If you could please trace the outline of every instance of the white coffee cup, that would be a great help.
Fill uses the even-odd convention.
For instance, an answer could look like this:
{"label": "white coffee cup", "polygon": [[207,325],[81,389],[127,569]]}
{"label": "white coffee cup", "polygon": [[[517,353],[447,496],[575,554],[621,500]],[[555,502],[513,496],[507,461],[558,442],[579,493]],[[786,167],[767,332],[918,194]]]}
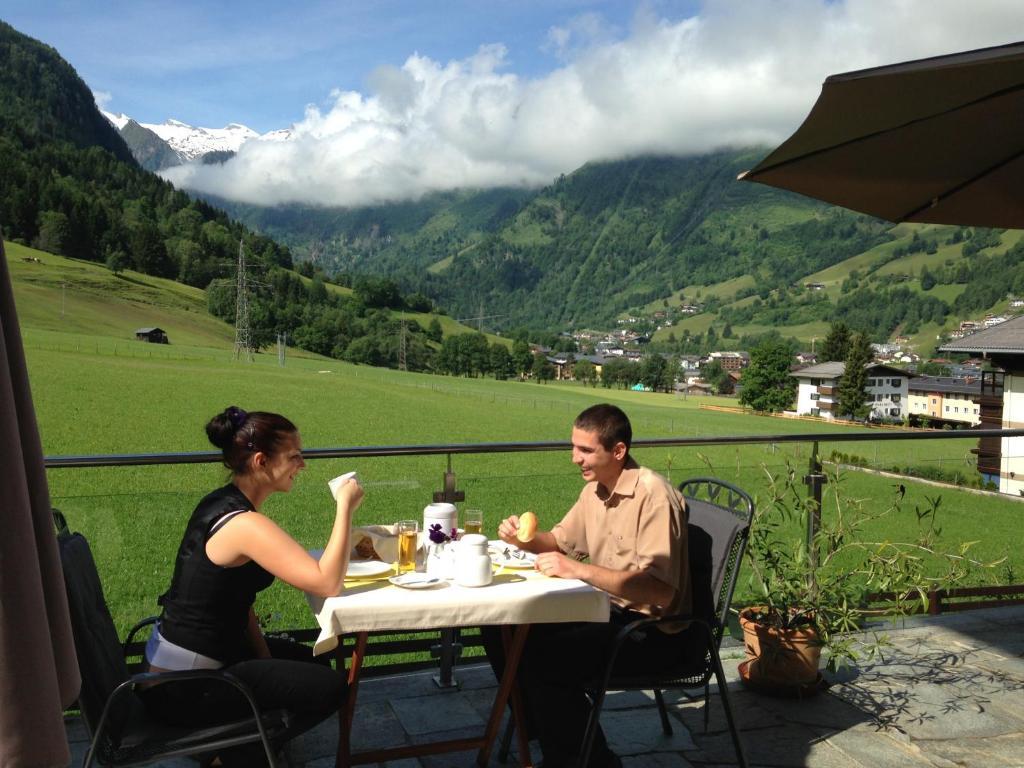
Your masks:
{"label": "white coffee cup", "polygon": [[357,471],[351,471],[338,476],[329,481],[328,483],[332,497],[336,499],[338,491],[342,485],[348,480],[351,479],[358,483]]}
{"label": "white coffee cup", "polygon": [[458,542],[456,550],[456,567],[455,580],[460,586],[475,587],[490,585],[493,579],[492,562],[487,551],[488,540],[483,534],[465,534]]}

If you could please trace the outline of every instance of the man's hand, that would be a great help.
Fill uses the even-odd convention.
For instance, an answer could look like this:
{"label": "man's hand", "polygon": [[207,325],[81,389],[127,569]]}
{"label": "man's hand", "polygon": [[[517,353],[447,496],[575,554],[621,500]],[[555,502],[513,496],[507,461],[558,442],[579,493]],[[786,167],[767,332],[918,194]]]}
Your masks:
{"label": "man's hand", "polygon": [[519,525],[519,519],[518,515],[513,515],[501,521],[498,528],[498,536],[502,541],[518,547],[520,543],[517,537],[517,533]]}
{"label": "man's hand", "polygon": [[535,564],[535,568],[546,575],[556,577],[570,579],[583,579],[585,569],[580,562],[559,552],[546,552],[538,555]]}

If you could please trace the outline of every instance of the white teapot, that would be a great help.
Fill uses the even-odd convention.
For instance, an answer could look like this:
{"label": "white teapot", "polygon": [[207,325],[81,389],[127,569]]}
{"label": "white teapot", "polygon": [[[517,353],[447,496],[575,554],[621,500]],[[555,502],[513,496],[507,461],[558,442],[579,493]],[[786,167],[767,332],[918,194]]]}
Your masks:
{"label": "white teapot", "polygon": [[456,557],[455,582],[462,586],[473,587],[485,586],[491,584],[493,577],[492,562],[488,552],[488,541],[485,535],[479,534],[464,534],[456,546]]}

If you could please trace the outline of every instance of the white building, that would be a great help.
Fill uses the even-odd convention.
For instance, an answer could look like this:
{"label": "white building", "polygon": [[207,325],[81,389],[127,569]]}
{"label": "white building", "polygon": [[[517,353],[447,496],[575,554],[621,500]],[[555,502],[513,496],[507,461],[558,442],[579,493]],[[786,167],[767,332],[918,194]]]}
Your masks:
{"label": "white building", "polygon": [[[1001,393],[1002,407],[1000,418],[1002,429],[1024,429],[1024,316],[1020,316],[982,331],[967,336],[960,341],[948,343],[939,348],[944,352],[965,352],[975,356],[980,355],[990,359],[995,366],[1005,371]],[[998,478],[992,466],[992,479],[998,481],[1000,491],[1015,496],[1024,493],[1024,437],[1006,437],[1001,439],[998,454],[993,453],[994,459],[993,463],[998,462]],[[985,422],[985,388],[983,383],[982,390],[982,421]],[[979,444],[979,451],[985,446]]]}
{"label": "white building", "polygon": [[[798,379],[796,412],[801,415],[813,415],[829,419],[836,418],[839,382],[845,370],[845,362],[827,362],[795,371],[791,375]],[[872,363],[866,366],[868,373],[866,392],[871,409],[868,419],[877,420],[905,419],[908,415],[908,381],[911,375],[901,369],[877,363]]]}
{"label": "white building", "polygon": [[927,419],[935,423],[965,424],[974,427],[981,425],[980,386],[978,379],[970,380],[965,378],[918,376],[909,384],[909,415],[917,420]]}

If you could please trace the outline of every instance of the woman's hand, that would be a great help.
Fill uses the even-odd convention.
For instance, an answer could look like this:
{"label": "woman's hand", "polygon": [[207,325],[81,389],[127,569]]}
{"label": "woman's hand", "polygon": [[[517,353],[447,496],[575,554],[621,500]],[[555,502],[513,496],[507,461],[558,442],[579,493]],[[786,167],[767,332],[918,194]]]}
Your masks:
{"label": "woman's hand", "polygon": [[336,496],[337,512],[354,512],[362,502],[364,495],[363,489],[355,479],[349,479],[341,485]]}

